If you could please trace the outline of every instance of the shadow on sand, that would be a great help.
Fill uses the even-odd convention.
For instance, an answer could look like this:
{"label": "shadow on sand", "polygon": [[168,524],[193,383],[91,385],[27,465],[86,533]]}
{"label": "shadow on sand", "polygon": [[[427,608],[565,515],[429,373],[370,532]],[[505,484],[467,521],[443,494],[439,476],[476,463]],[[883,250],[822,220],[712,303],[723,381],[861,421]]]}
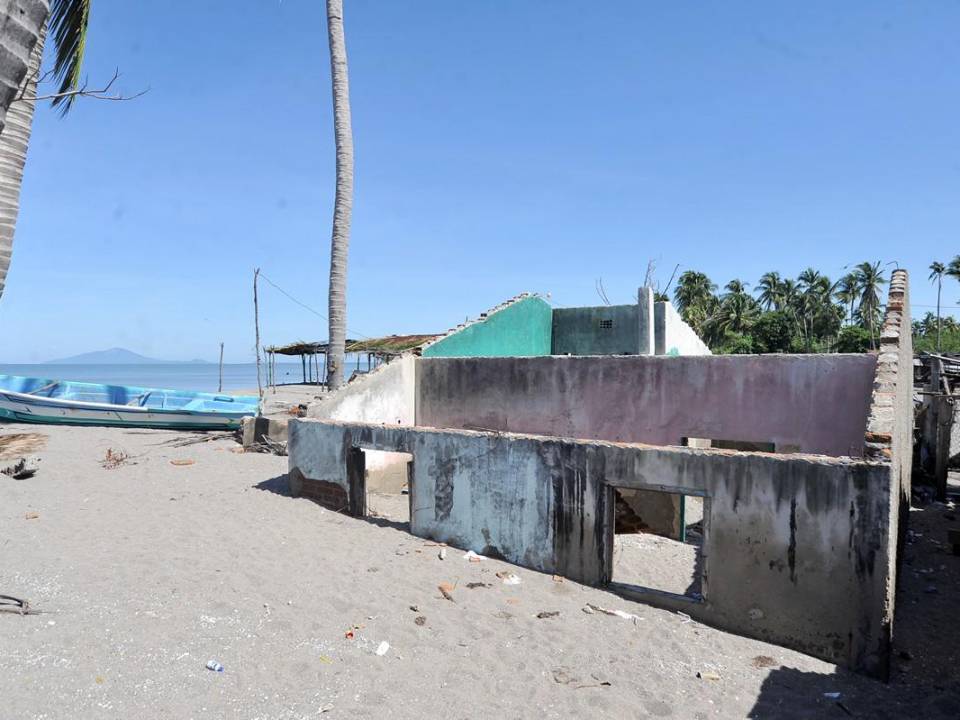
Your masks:
{"label": "shadow on sand", "polygon": [[[288,475],[282,474],[260,482],[252,486],[255,489],[270,492],[283,497],[307,500],[322,506],[320,503],[310,498],[293,498],[290,491]],[[383,517],[367,515],[358,519],[379,527],[395,529],[406,533],[410,533],[410,525],[408,521],[396,521]]]}

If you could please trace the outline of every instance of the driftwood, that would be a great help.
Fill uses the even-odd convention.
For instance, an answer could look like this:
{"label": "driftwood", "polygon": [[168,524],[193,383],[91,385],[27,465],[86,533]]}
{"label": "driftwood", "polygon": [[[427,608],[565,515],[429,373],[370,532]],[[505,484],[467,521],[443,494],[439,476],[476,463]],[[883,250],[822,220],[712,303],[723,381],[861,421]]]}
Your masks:
{"label": "driftwood", "polygon": [[221,432],[205,432],[201,434],[193,434],[187,437],[178,437],[158,444],[165,445],[173,447],[182,447],[224,439],[235,439],[237,434],[233,431],[223,431]]}
{"label": "driftwood", "polygon": [[287,443],[282,441],[277,441],[265,436],[261,440],[245,448],[245,451],[252,452],[271,453],[280,456],[287,456]]}

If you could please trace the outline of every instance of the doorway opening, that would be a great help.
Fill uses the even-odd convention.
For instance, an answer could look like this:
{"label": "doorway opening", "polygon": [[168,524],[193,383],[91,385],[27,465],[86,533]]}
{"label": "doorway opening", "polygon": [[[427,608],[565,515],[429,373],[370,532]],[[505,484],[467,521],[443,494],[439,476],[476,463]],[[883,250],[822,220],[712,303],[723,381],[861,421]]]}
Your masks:
{"label": "doorway opening", "polygon": [[364,456],[364,479],[366,516],[380,518],[396,523],[409,525],[411,514],[413,467],[413,455],[408,453],[361,449]]}
{"label": "doorway opening", "polygon": [[704,541],[708,529],[710,499],[702,495],[656,490],[613,487],[614,522],[609,531],[612,549],[611,582],[627,590],[665,593],[698,602],[704,599],[706,574],[705,570]]}

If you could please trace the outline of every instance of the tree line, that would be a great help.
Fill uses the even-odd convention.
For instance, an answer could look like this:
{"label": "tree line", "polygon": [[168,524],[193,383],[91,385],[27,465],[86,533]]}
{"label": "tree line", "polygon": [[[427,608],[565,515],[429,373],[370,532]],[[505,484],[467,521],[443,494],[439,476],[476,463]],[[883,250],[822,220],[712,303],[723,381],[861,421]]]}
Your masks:
{"label": "tree line", "polygon": [[[877,348],[884,306],[881,300],[884,285],[888,282],[882,262],[861,262],[836,281],[810,266],[793,279],[774,271],[761,275],[752,293],[742,279],[730,280],[719,293],[716,284],[703,272],[688,270],[680,275],[673,293],[673,303],[683,318],[717,354],[843,352],[862,352]],[[948,263],[935,262],[930,265],[930,280],[937,285],[937,311],[913,322],[914,346],[917,351],[960,352],[960,326],[954,318],[942,316],[940,301],[944,279],[960,280],[960,254]],[[667,293],[659,293],[659,300],[669,300]]]}

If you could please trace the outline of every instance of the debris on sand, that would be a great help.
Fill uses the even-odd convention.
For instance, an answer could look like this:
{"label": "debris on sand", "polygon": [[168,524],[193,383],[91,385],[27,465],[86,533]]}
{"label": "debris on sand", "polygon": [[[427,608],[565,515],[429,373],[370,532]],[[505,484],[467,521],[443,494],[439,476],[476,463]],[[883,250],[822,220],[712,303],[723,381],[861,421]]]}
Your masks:
{"label": "debris on sand", "polygon": [[40,459],[26,458],[22,458],[17,462],[5,468],[0,469],[0,473],[4,474],[15,480],[25,480],[35,475],[39,469],[38,464]]}
{"label": "debris on sand", "polygon": [[509,571],[501,571],[496,573],[496,576],[506,585],[517,585],[521,584],[521,578],[514,573]]}
{"label": "debris on sand", "polygon": [[0,611],[16,612],[22,615],[31,614],[30,605],[27,600],[5,595],[0,595]]}
{"label": "debris on sand", "polygon": [[115,469],[127,464],[134,464],[127,453],[121,450],[115,450],[112,448],[108,448],[102,461],[101,466],[106,469]]}
{"label": "debris on sand", "polygon": [[611,610],[595,604],[587,603],[582,611],[588,614],[592,614],[596,612],[625,619],[633,620],[635,622],[643,619],[638,616],[621,610]]}
{"label": "debris on sand", "polygon": [[455,602],[452,593],[455,587],[445,582],[438,585],[438,589],[442,595],[445,599],[451,602]]}
{"label": "debris on sand", "polygon": [[14,460],[42,450],[47,444],[47,436],[39,433],[13,433],[0,435],[0,460]]}
{"label": "debris on sand", "polygon": [[591,673],[590,678],[595,682],[584,682],[572,669],[565,667],[559,667],[552,670],[554,679],[557,684],[566,685],[576,689],[600,687],[607,687],[611,686],[611,682],[604,680],[596,674]]}

